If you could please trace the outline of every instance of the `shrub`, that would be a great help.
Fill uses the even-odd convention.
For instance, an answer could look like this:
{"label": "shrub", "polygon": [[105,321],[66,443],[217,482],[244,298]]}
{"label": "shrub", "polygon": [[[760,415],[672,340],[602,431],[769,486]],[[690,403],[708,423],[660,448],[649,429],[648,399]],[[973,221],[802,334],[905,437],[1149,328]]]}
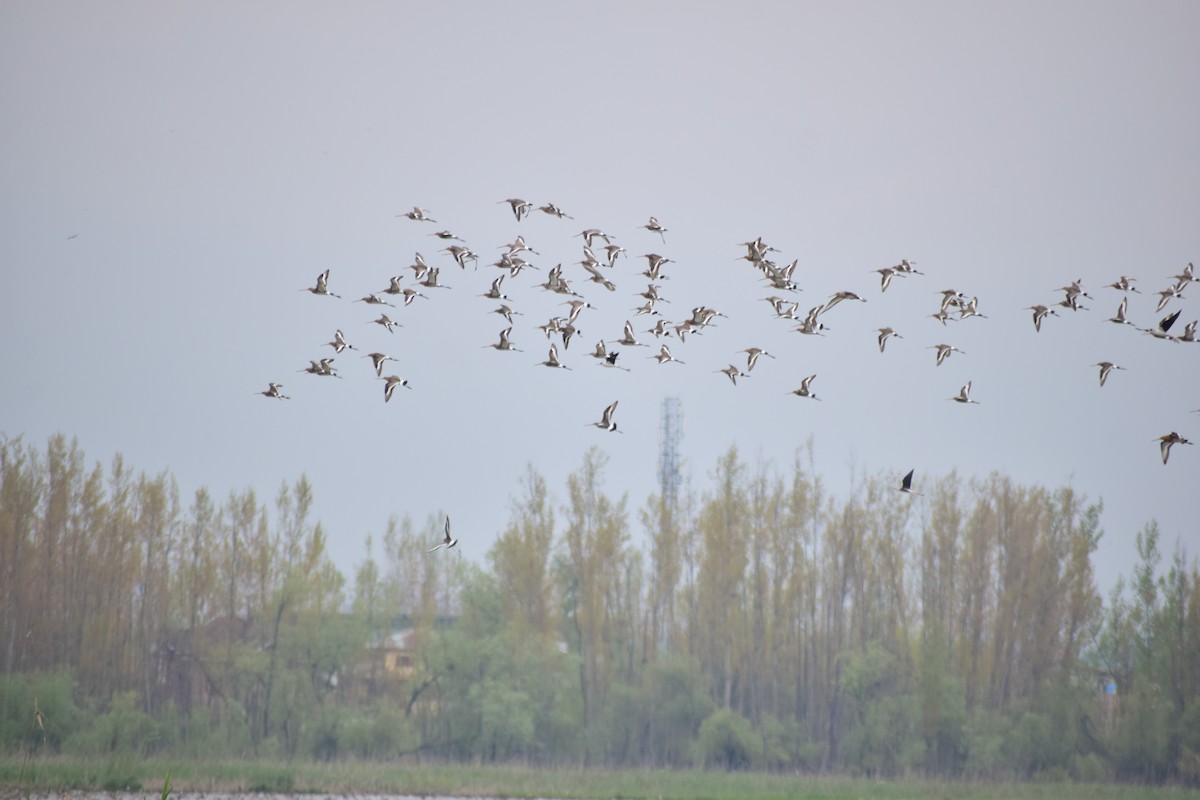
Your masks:
{"label": "shrub", "polygon": [[695,748],[695,760],[705,767],[719,767],[727,770],[746,769],[754,765],[761,750],[761,741],[754,732],[750,722],[735,712],[723,708],[709,716],[701,725]]}

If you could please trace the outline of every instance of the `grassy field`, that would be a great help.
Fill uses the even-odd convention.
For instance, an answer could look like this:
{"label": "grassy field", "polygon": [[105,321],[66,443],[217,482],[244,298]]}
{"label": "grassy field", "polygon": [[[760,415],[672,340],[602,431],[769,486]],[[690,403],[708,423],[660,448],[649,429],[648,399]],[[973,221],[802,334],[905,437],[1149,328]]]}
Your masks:
{"label": "grassy field", "polygon": [[110,761],[22,760],[0,760],[0,794],[50,793],[65,790],[136,790],[149,797],[159,795],[169,769],[173,792],[250,792],[332,794],[389,794],[511,798],[662,798],[682,800],[744,800],[748,798],[830,798],[885,798],[891,800],[1071,800],[1157,800],[1200,797],[1200,793],[1170,788],[1151,788],[1110,784],[1072,784],[954,783],[917,780],[879,781],[822,776],[690,771],[536,769],[528,767],[478,767],[455,765],[401,766],[378,763],[183,762],[124,759]]}

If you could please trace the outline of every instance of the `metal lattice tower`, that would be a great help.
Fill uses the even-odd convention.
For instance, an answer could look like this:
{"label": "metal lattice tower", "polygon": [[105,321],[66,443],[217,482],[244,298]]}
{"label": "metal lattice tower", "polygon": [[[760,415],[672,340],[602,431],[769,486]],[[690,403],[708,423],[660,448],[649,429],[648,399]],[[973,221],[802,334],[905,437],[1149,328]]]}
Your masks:
{"label": "metal lattice tower", "polygon": [[659,436],[659,454],[658,475],[660,487],[665,507],[674,510],[677,506],[678,493],[681,482],[679,447],[682,436],[682,412],[679,397],[663,397]]}

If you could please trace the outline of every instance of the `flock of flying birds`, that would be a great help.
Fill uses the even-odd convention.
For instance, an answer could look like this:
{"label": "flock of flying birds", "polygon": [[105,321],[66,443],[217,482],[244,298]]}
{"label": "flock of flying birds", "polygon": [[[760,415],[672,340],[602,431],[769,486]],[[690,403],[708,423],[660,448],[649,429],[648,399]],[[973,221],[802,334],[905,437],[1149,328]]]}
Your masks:
{"label": "flock of flying birds", "polygon": [[[578,274],[567,275],[561,262],[545,272],[546,280],[534,287],[561,296],[568,310],[535,327],[550,340],[546,358],[537,365],[571,370],[560,355],[559,342],[565,352],[578,330],[576,323],[585,311],[595,308],[575,287],[594,283],[613,293],[619,260],[631,257],[615,236],[597,228],[586,228],[574,234],[581,248]],[[651,356],[659,365],[682,364],[665,340],[673,337],[681,344],[726,315],[707,305],[696,306],[678,322],[667,322],[656,306],[669,302],[661,293],[671,259],[652,251],[638,256],[645,260],[646,290],[635,295],[643,302],[631,309],[619,338],[598,341],[589,355],[601,367],[629,372],[619,358],[626,348],[652,346],[640,340],[632,320],[641,316],[656,318],[654,326],[640,333],[653,337],[658,352]],[[764,298],[775,317],[795,324],[791,330],[802,335],[825,336],[827,315],[841,303],[867,302],[853,291],[840,291],[804,312],[792,297],[799,289],[793,278],[798,260],[780,266],[773,258],[778,251],[760,237],[740,244],[745,253],[738,259],[748,262],[773,294]],[[391,276],[386,287],[351,301],[381,309],[374,322],[391,333],[399,324],[388,315],[419,300],[431,301],[432,290],[450,288],[440,280],[441,267],[429,264],[419,251],[409,267],[413,276],[407,286],[403,274]],[[500,257],[490,265],[501,271],[480,296],[499,302],[492,311],[507,323],[487,349],[521,352],[513,341],[514,316],[522,315],[504,289],[505,279],[515,281],[524,270],[542,271],[526,257],[541,255],[519,234],[512,242],[499,246]],[[1129,293],[1140,293],[1133,278],[1122,276],[1106,287],[1123,293],[1115,314],[1108,321],[1172,343],[1196,343],[1197,321],[1188,322],[1178,336],[1170,333],[1182,311],[1169,312],[1152,328],[1139,328],[1127,319]],[[1051,318],[1088,309],[1082,302],[1097,302],[1078,279],[1060,288],[1062,300],[1027,307],[1036,332]],[[939,308],[929,316],[942,323],[987,317],[979,311],[979,300],[951,288],[934,293],[941,296]],[[476,272],[481,258],[464,240],[444,228],[430,235],[446,245],[440,250],[464,273],[469,261]],[[342,377],[333,362],[355,348],[339,328],[328,343],[335,356],[311,360],[300,372],[320,377]],[[375,350],[359,357],[371,359],[376,378],[383,382],[383,402],[391,402],[397,388],[412,389],[407,379],[395,374],[384,375],[385,365],[398,359]],[[764,349],[752,346],[737,352],[746,356],[744,367],[733,363],[717,371],[734,384],[748,376],[762,357],[776,358]],[[499,202],[509,206],[518,223],[537,211],[564,221],[574,219],[552,203],[538,206],[516,197]],[[923,275],[912,260],[902,259],[897,264],[872,270],[879,275],[881,293],[887,291],[893,280]],[[1182,293],[1197,278],[1190,262],[1158,296],[1157,313]],[[318,274],[313,285],[300,289],[320,298],[342,299],[331,290],[331,269]],[[620,432],[615,419],[618,401],[606,405],[597,421],[586,424],[608,432]],[[1173,431],[1157,438],[1164,465],[1174,444],[1193,444]],[[818,376],[811,374],[790,392],[800,398],[819,400],[811,385]],[[937,367],[961,349],[941,342],[931,346]],[[668,229],[652,215],[642,227],[665,245]],[[427,209],[417,207],[399,216],[418,223],[438,224]],[[964,405],[980,403],[971,397],[972,381],[968,381],[949,399]],[[903,338],[891,327],[876,329],[878,350],[883,353],[890,338]],[[1119,365],[1108,361],[1096,362],[1101,388]],[[271,382],[261,395],[286,401],[283,384]],[[914,495],[912,470],[903,479],[898,491]],[[447,517],[445,539],[435,549],[455,547]]]}

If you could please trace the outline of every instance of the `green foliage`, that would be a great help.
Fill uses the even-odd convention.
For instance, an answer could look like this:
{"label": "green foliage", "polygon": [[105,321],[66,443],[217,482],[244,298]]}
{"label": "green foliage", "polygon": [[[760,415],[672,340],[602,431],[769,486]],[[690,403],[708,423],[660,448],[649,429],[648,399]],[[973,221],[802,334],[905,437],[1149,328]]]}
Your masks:
{"label": "green foliage", "polygon": [[729,770],[742,770],[750,768],[759,762],[762,748],[761,740],[755,733],[750,721],[733,711],[722,709],[713,713],[701,724],[698,738],[694,746],[694,757],[699,766]]}
{"label": "green foliage", "polygon": [[1114,771],[1119,778],[1153,782],[1164,779],[1170,769],[1167,747],[1170,728],[1169,722],[1170,710],[1169,704],[1157,687],[1141,680],[1136,680],[1132,691],[1122,698],[1122,708],[1115,731],[1110,740]]}
{"label": "green foliage", "polygon": [[1182,715],[1179,722],[1179,738],[1180,742],[1179,771],[1180,777],[1189,785],[1195,786],[1200,785],[1200,698],[1195,698],[1190,704]]}
{"label": "green foliage", "polygon": [[799,727],[795,720],[781,720],[770,714],[766,714],[759,723],[759,730],[762,740],[762,766],[773,771],[792,767],[798,745]]}
{"label": "green foliage", "polygon": [[[37,752],[60,752],[65,739],[75,730],[81,718],[81,711],[74,701],[74,688],[68,672],[60,670],[46,674],[18,673],[0,677],[0,751],[15,751],[22,748]],[[42,713],[40,726],[35,708]]]}
{"label": "green foliage", "polygon": [[677,655],[668,655],[650,664],[645,674],[639,707],[650,740],[646,746],[652,766],[664,765],[677,767],[686,764],[691,754],[690,749],[702,723],[715,711],[716,706],[706,691],[698,664],[692,659]]}
{"label": "green foliage", "polygon": [[[152,717],[137,708],[137,693],[125,692],[114,696],[107,710],[95,716],[87,727],[70,737],[68,747],[74,752],[96,756],[112,755],[121,758],[135,757],[142,758],[169,750],[174,742],[174,732],[165,719]],[[123,773],[117,779],[124,779]]]}
{"label": "green foliage", "polygon": [[982,709],[978,709],[969,715],[964,728],[964,748],[966,752],[963,774],[968,778],[996,780],[1010,776],[1012,762],[1005,751],[1005,744],[1012,725],[1010,720],[1005,716],[990,713]]}
{"label": "green foliage", "polygon": [[1093,752],[1077,756],[1072,761],[1069,773],[1072,780],[1079,783],[1099,784],[1110,780],[1111,774],[1104,761],[1098,754]]}
{"label": "green foliage", "polygon": [[384,706],[371,709],[362,709],[343,722],[340,741],[342,753],[359,759],[380,761],[398,758],[401,754],[414,751],[419,743],[419,736],[411,718],[405,717],[401,710]]}
{"label": "green foliage", "polygon": [[[248,488],[217,502],[202,488],[185,511],[169,474],[138,475],[120,458],[89,468],[77,445],[57,435],[41,450],[0,437],[0,732],[0,755],[25,757],[34,772],[45,754],[99,758],[91,786],[159,785],[160,774],[139,773],[138,764],[157,753],[205,760],[232,756],[311,761],[434,759],[471,763],[778,770],[1051,782],[1113,779],[1200,784],[1200,574],[1180,544],[1168,552],[1153,521],[1137,534],[1138,561],[1103,604],[1090,565],[1101,534],[1102,503],[1089,503],[1071,487],[1022,486],[1006,477],[929,479],[926,499],[897,501],[892,475],[867,476],[844,498],[826,494],[811,450],[788,469],[742,462],[735,447],[719,456],[704,488],[651,497],[641,515],[644,539],[629,524],[626,498],[604,492],[605,453],[593,447],[564,482],[561,500],[530,466],[484,567],[427,546],[441,536],[442,512],[393,520],[349,585],[326,553],[327,532],[311,517],[315,492],[305,477],[282,485],[271,504]],[[292,786],[265,772],[244,785],[287,790]]]}
{"label": "green foliage", "polygon": [[[680,770],[547,768],[543,766],[444,764],[406,764],[354,761],[344,763],[219,761],[183,762],[173,760],[132,763],[128,778],[143,787],[138,796],[151,797],[161,789],[165,770],[170,767],[172,792],[223,795],[250,791],[275,794],[306,794],[318,799],[334,796],[511,797],[607,798],[661,798],[665,800],[741,800],[745,798],[784,800],[801,797],[847,800],[869,797],[893,800],[926,800],[930,798],[958,798],[962,800],[1175,800],[1188,794],[1175,787],[1150,787],[1121,784],[1062,784],[1054,785],[969,783],[925,780],[885,781],[813,774]],[[56,760],[28,766],[37,777],[24,783],[38,797],[97,788],[106,769],[105,763]],[[19,764],[0,762],[0,785],[13,786]]]}

